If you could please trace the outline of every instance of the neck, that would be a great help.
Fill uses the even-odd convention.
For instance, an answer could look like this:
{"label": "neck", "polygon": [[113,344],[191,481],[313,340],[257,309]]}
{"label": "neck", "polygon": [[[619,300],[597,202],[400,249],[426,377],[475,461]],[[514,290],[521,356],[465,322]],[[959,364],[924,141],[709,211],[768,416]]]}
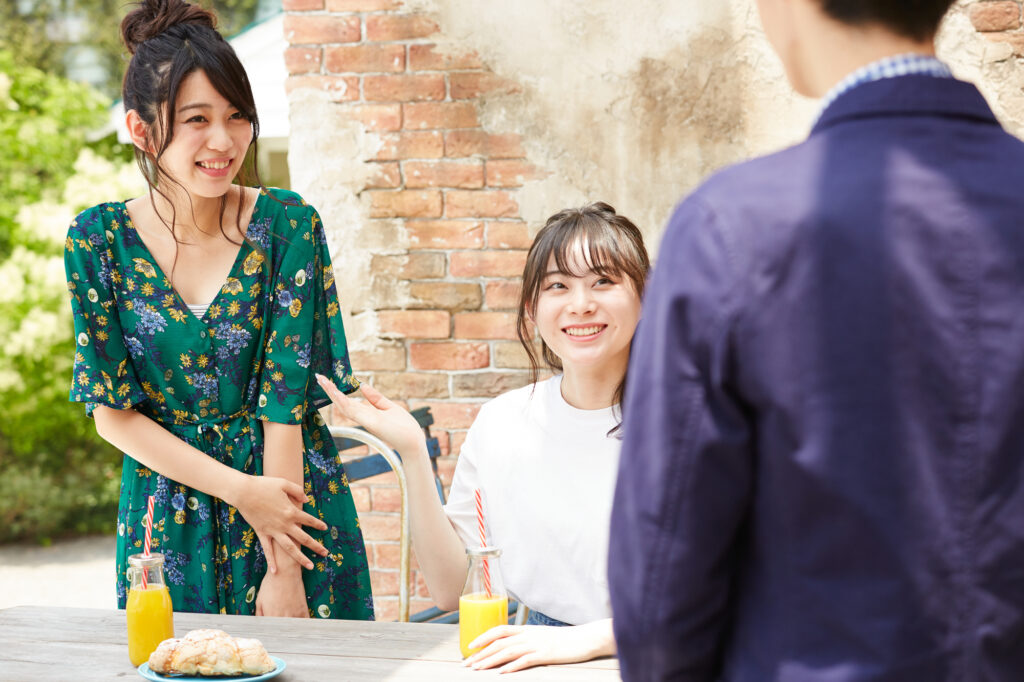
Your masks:
{"label": "neck", "polygon": [[601,367],[591,368],[564,367],[561,385],[561,394],[568,404],[578,409],[589,410],[601,409],[613,406],[616,402],[616,392],[625,374],[628,357],[628,350],[621,359],[614,362],[604,363]]}
{"label": "neck", "polygon": [[801,40],[793,46],[796,53],[798,73],[793,74],[795,88],[802,94],[813,97],[822,97],[845,77],[858,69],[881,59],[903,54],[935,55],[934,41],[930,39],[921,41],[895,34],[888,29],[878,25],[854,26],[843,24],[828,17],[815,5],[802,19],[805,28],[799,32]]}
{"label": "neck", "polygon": [[236,187],[232,187],[224,197],[199,197],[191,196],[177,188],[171,187],[164,191],[166,197],[152,190],[150,195],[161,218],[169,223],[173,217],[175,231],[178,237],[186,241],[200,241],[204,238],[221,236],[221,201],[226,201],[223,220],[225,229],[229,227],[229,217],[232,213],[231,201],[237,201]]}

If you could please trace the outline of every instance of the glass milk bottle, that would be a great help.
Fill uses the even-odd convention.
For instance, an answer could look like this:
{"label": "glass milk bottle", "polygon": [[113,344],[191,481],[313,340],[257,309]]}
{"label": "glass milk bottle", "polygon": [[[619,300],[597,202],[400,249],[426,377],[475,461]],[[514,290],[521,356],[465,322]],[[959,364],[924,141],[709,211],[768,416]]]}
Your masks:
{"label": "glass milk bottle", "polygon": [[127,559],[129,564],[127,574],[130,584],[126,608],[129,654],[132,665],[138,666],[147,661],[160,642],[174,636],[172,603],[164,578],[164,555],[159,553],[129,555]]}
{"label": "glass milk bottle", "polygon": [[508,623],[508,598],[502,578],[499,562],[501,550],[495,546],[466,549],[469,560],[469,570],[466,583],[459,601],[459,611],[460,649],[464,659],[480,649],[470,649],[468,645],[480,635],[494,627]]}

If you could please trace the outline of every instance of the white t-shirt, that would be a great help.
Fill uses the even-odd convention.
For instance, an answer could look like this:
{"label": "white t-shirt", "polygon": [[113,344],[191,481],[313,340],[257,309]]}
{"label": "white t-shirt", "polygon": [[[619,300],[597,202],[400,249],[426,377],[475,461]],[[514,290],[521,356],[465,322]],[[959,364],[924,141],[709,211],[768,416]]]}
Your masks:
{"label": "white t-shirt", "polygon": [[575,625],[612,617],[606,573],[610,516],[621,442],[607,433],[618,423],[612,409],[580,410],[567,404],[560,393],[561,375],[509,392],[483,405],[462,447],[445,511],[467,548],[480,546],[473,491],[481,489],[488,544],[501,548],[500,568],[507,589],[514,598],[552,618]]}

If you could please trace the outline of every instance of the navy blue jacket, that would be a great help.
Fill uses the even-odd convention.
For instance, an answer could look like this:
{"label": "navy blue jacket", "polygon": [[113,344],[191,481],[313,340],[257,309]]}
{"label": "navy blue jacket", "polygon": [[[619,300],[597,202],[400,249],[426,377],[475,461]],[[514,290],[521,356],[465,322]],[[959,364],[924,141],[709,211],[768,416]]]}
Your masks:
{"label": "navy blue jacket", "polygon": [[609,571],[614,623],[624,679],[749,682],[947,682],[1024,680],[1024,144],[1003,131],[975,87],[952,79],[908,76],[862,84],[833,102],[803,144],[715,175],[679,206],[663,239],[633,349],[625,405],[625,436],[612,520]]}

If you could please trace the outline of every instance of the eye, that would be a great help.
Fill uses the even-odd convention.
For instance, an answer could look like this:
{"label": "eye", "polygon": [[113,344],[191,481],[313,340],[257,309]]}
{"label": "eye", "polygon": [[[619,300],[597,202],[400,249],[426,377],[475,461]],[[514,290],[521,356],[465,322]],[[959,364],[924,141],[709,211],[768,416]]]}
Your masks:
{"label": "eye", "polygon": [[611,278],[603,276],[597,279],[595,283],[596,286],[602,286],[615,285],[617,282]]}
{"label": "eye", "polygon": [[247,121],[249,120],[247,116],[241,112],[234,112],[230,117],[231,120],[242,120]]}
{"label": "eye", "polygon": [[553,281],[544,286],[544,290],[566,289],[565,285],[559,281]]}
{"label": "eye", "polygon": [[206,122],[206,118],[201,115],[195,115],[185,120],[186,123],[201,123]]}

